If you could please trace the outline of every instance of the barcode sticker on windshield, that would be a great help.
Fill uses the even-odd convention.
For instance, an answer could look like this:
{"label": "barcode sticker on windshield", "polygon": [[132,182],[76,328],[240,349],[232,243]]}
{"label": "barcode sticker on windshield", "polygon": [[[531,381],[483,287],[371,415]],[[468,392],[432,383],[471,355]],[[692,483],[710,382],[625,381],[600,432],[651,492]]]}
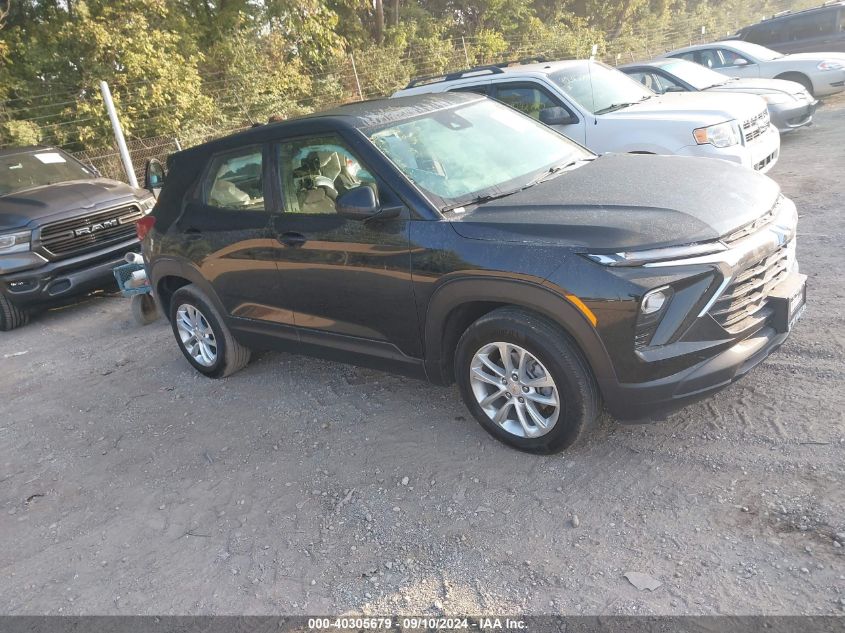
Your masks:
{"label": "barcode sticker on windshield", "polygon": [[59,153],[53,152],[47,152],[43,153],[38,153],[33,156],[44,164],[49,164],[66,163],[66,161]]}

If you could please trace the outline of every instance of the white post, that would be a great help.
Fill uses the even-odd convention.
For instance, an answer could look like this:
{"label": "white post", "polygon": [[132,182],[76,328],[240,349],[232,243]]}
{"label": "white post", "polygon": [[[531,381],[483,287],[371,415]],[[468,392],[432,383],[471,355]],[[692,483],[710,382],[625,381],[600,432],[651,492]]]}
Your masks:
{"label": "white post", "polygon": [[597,44],[593,44],[591,50],[590,61],[594,61],[598,50],[598,48]]}
{"label": "white post", "polygon": [[354,59],[354,55],[350,52],[350,57],[353,71],[356,83],[360,101],[364,100],[358,75]]}
{"label": "white post", "polygon": [[461,36],[462,43],[463,47],[463,51],[465,56],[466,65],[469,69],[470,63],[468,55],[468,53],[465,41],[464,36]]}
{"label": "white post", "polygon": [[111,123],[113,131],[118,147],[120,155],[126,174],[128,182],[131,186],[137,188],[138,184],[131,158],[127,147],[123,133],[114,105],[109,87],[106,81],[101,81],[100,86],[101,92]]}

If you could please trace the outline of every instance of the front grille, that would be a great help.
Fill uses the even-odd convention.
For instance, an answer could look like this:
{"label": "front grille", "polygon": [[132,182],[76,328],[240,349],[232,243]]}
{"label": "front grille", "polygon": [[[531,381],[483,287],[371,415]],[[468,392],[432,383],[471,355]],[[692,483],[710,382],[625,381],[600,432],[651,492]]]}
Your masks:
{"label": "front grille", "polygon": [[754,170],[761,170],[774,161],[777,157],[777,150],[760,161],[757,162],[753,167]]}
{"label": "front grille", "polygon": [[742,128],[746,144],[763,135],[769,128],[770,122],[768,110],[764,110],[759,114],[743,122]]}
{"label": "front grille", "polygon": [[711,308],[709,313],[719,324],[729,332],[736,334],[764,320],[768,314],[766,307],[766,301],[773,288],[788,275],[790,245],[784,245],[738,274]]}
{"label": "front grille", "polygon": [[65,257],[78,254],[129,239],[135,235],[135,222],[144,215],[138,206],[130,205],[45,225],[41,231],[41,246],[53,257]]}

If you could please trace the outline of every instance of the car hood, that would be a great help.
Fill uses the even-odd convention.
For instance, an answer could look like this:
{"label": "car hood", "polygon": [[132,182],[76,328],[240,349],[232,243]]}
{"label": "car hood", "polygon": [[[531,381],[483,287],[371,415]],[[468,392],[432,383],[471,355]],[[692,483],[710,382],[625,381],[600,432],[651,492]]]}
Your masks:
{"label": "car hood", "polygon": [[711,92],[733,92],[762,94],[764,93],[781,92],[792,95],[806,94],[806,90],[801,84],[791,81],[776,79],[754,78],[735,78],[724,84],[709,87],[704,90]]}
{"label": "car hood", "polygon": [[145,193],[121,182],[103,178],[98,178],[58,183],[19,191],[0,197],[0,230],[19,228],[59,219],[80,210],[97,211],[130,199],[143,197]]}
{"label": "car hood", "polygon": [[481,240],[556,244],[576,248],[615,251],[675,246],[718,239],[749,223],[771,209],[779,195],[779,186],[770,178],[729,162],[706,158],[617,154],[608,154],[518,193],[480,205],[463,214],[456,214],[452,226],[463,237]]}
{"label": "car hood", "polygon": [[735,119],[742,121],[757,115],[766,108],[766,103],[758,96],[740,93],[726,98],[725,94],[716,94],[704,92],[678,92],[659,95],[603,116],[616,119],[630,118],[643,119],[687,121],[697,124],[708,123],[707,119],[714,117],[720,121]]}

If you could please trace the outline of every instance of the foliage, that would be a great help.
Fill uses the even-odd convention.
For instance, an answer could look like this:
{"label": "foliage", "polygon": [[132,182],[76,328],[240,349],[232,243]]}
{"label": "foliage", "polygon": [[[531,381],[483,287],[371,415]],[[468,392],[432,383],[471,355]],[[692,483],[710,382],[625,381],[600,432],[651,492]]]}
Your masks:
{"label": "foliage", "polygon": [[[599,57],[612,62],[657,55],[669,48],[706,38],[720,37],[783,7],[812,4],[814,0],[475,0],[317,0],[20,0],[9,3],[0,0],[0,8],[10,8],[0,23],[0,144],[51,143],[73,150],[108,148],[114,143],[99,91],[99,81],[107,80],[128,137],[178,137],[184,145],[279,115],[288,117],[349,100],[390,94],[416,76],[442,73],[466,66],[526,58],[585,58],[595,44]],[[380,31],[378,9],[382,6],[384,30]]]}

